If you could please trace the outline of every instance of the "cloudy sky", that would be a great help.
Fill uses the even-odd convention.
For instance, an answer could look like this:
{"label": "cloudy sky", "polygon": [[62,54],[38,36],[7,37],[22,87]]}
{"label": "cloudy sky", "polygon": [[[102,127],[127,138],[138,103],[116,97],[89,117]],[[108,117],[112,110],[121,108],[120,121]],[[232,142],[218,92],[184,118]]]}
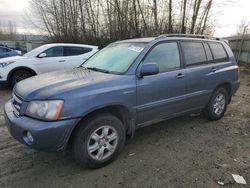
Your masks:
{"label": "cloudy sky", "polygon": [[[249,14],[250,6],[250,0],[214,0],[215,4],[214,5],[213,14],[216,21],[216,30],[215,35],[221,37],[229,36],[237,32],[237,27],[241,21],[250,21],[250,12]],[[30,24],[29,15],[29,0],[0,0],[0,23],[5,23],[9,20],[16,22],[18,29],[18,33],[36,33],[36,29]]]}
{"label": "cloudy sky", "polygon": [[25,27],[25,23],[23,20],[23,19],[27,10],[29,0],[0,0],[0,23],[2,24],[8,22],[9,20],[12,21],[16,22],[16,23],[18,27],[18,31],[23,32],[24,32]]}

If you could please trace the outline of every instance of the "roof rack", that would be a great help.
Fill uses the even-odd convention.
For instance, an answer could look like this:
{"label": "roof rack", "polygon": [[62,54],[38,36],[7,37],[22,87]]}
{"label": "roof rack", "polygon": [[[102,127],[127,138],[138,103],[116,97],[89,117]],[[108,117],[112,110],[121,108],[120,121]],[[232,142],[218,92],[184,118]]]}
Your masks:
{"label": "roof rack", "polygon": [[221,39],[217,37],[212,37],[207,35],[203,35],[187,34],[161,34],[163,35],[159,35],[159,36],[155,38],[159,39],[157,38],[172,37],[180,37],[193,38],[206,39],[217,40],[221,40]]}

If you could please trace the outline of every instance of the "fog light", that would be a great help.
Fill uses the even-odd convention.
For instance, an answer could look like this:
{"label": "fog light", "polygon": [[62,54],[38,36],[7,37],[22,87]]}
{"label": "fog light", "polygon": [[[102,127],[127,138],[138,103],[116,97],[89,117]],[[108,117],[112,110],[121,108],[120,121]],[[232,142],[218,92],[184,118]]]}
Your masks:
{"label": "fog light", "polygon": [[27,137],[30,142],[33,143],[34,140],[32,135],[28,130],[27,135]]}

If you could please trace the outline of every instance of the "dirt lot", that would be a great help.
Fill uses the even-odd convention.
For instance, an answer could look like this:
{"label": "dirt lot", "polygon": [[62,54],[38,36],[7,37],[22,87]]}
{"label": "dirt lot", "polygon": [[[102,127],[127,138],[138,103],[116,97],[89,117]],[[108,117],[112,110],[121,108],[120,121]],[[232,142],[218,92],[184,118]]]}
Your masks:
{"label": "dirt lot", "polygon": [[[225,183],[224,187],[249,187],[250,183],[250,72],[243,71],[241,77],[241,86],[232,101],[224,118],[216,122],[212,122],[199,117],[191,117],[187,116],[178,118],[138,130],[133,140],[128,141],[124,151],[115,162],[106,167],[96,170],[90,170],[81,168],[75,164],[71,156],[67,152],[53,153],[45,153],[36,151],[20,144],[12,138],[10,136],[5,125],[3,117],[3,106],[6,100],[10,98],[11,90],[4,88],[0,88],[0,187],[75,187],[182,187],[187,188],[220,187],[217,182],[220,180]],[[231,174],[239,174],[243,176],[249,185],[246,186],[238,185],[233,180]]]}

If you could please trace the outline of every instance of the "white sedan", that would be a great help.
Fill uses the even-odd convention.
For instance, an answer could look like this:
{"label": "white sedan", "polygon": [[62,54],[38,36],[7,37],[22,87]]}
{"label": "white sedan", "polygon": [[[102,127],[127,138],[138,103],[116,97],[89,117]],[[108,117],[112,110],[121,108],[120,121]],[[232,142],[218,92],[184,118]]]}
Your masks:
{"label": "white sedan", "polygon": [[39,47],[27,53],[22,56],[16,56],[12,57],[4,58],[0,60],[0,83],[7,83],[13,86],[18,82],[29,77],[39,74],[58,70],[67,69],[71,69],[79,66],[87,59],[98,51],[98,47],[97,46],[77,44],[58,43],[56,44],[47,44]]}

